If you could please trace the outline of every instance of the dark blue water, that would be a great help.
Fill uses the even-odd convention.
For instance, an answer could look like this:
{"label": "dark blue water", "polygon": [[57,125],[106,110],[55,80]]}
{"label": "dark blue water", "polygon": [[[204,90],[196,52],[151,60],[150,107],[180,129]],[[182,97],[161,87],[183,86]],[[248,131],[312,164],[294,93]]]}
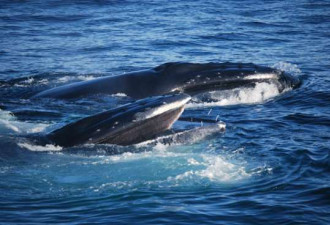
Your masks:
{"label": "dark blue water", "polygon": [[[73,1],[4,1],[0,5],[0,224],[66,223],[79,224],[102,223],[125,224],[129,223],[150,224],[330,224],[330,116],[329,112],[330,98],[330,1],[324,1],[188,1]],[[29,96],[47,88],[106,75],[119,74],[153,67],[169,61],[207,62],[250,62],[283,69],[299,77],[304,82],[300,88],[279,95],[271,85],[259,84],[255,89],[237,90],[222,97],[214,104],[190,104],[183,115],[207,119],[219,118],[227,124],[227,132],[216,134],[196,143],[171,146],[158,145],[139,153],[130,152],[116,155],[109,154],[118,147],[108,145],[80,146],[67,151],[55,146],[44,147],[31,144],[23,137],[27,134],[50,130],[68,122],[128,102],[127,97],[107,96],[82,99],[77,101],[31,100]],[[200,126],[197,122],[179,126]]]}

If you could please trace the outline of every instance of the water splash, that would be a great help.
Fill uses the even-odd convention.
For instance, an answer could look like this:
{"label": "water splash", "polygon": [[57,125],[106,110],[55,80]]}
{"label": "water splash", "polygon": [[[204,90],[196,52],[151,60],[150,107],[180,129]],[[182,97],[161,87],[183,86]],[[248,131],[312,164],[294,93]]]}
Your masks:
{"label": "water splash", "polygon": [[301,74],[301,71],[297,65],[282,61],[275,63],[272,67],[280,70],[285,71],[292,74],[292,75],[297,76]]}
{"label": "water splash", "polygon": [[21,134],[36,133],[44,131],[49,125],[50,124],[36,123],[38,124],[33,123],[30,123],[16,120],[16,117],[9,112],[7,111],[0,110],[0,133],[3,134]]}
{"label": "water splash", "polygon": [[42,152],[47,151],[45,152],[61,151],[62,149],[62,147],[49,144],[45,145],[45,146],[29,144],[30,143],[25,143],[21,142],[23,143],[18,143],[18,147],[19,145],[20,147],[25,148],[31,151]]}
{"label": "water splash", "polygon": [[245,179],[250,177],[252,175],[247,172],[245,167],[241,165],[225,160],[222,156],[208,155],[204,154],[206,155],[202,155],[201,159],[190,158],[189,157],[187,161],[188,165],[193,166],[201,167],[201,169],[196,168],[185,172],[174,177],[169,177],[168,180],[183,180],[183,181],[199,179],[203,179],[205,178],[212,182],[233,182]]}
{"label": "water splash", "polygon": [[91,80],[96,78],[95,76],[89,75],[81,75],[77,76],[64,76],[59,78],[54,82],[59,83],[66,83],[74,81],[76,82],[79,81],[86,81]]}

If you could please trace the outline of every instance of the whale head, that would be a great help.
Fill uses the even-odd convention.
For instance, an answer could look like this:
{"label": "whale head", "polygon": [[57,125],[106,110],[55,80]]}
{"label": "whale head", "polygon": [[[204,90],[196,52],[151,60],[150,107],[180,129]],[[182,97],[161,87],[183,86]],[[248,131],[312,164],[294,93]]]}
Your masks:
{"label": "whale head", "polygon": [[265,66],[260,66],[250,63],[191,63],[176,62],[172,63],[166,63],[153,69],[160,72],[164,78],[164,82],[168,82],[169,86],[173,87],[172,91],[176,90],[187,93],[191,95],[199,94],[204,92],[211,91],[226,90],[243,87],[249,87],[261,82],[275,83],[280,93],[284,91],[287,88],[294,88],[300,85],[299,79],[283,71]]}
{"label": "whale head", "polygon": [[94,144],[99,144],[106,143],[120,145],[128,145],[138,143],[152,138],[164,131],[170,128],[182,113],[185,105],[191,98],[189,95],[181,93],[147,98],[128,104],[94,115],[90,116],[69,124],[48,134],[46,136],[51,143],[65,147],[68,147],[87,143]]}

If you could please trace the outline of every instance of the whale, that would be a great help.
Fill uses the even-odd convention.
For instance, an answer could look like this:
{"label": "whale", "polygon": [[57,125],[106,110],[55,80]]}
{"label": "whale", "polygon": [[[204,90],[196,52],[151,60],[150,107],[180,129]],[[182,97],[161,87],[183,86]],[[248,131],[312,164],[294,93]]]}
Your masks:
{"label": "whale", "polygon": [[34,137],[33,142],[39,145],[45,145],[50,144],[63,147],[70,147],[85,144],[111,144],[124,146],[139,143],[153,138],[170,128],[183,112],[185,105],[191,98],[188,94],[180,93],[168,94],[170,95],[155,96],[139,100],[93,115],[80,119],[48,133],[40,137]]}
{"label": "whale", "polygon": [[299,86],[300,80],[292,75],[281,70],[249,63],[232,63],[228,62],[222,63],[198,63],[176,62],[170,62],[158,66],[151,69],[112,76],[106,76],[86,81],[77,82],[57,87],[43,91],[35,95],[34,98],[40,98],[44,97],[49,98],[68,99],[84,97],[91,95],[106,94],[115,94],[122,93],[134,99],[142,99],[147,97],[167,94],[173,92],[177,92],[186,93],[192,96],[211,91],[228,90],[236,88],[252,86],[259,82],[270,82],[275,83],[280,93],[289,88],[294,88]]}

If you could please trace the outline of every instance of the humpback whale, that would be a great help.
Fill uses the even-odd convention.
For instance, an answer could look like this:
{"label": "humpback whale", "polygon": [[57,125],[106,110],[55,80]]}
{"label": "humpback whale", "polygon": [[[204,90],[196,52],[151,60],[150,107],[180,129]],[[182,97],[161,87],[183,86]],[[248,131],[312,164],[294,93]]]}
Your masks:
{"label": "humpback whale", "polygon": [[95,94],[112,94],[123,93],[135,99],[141,99],[147,97],[166,94],[172,92],[182,92],[190,95],[194,95],[209,91],[225,90],[249,86],[253,85],[258,82],[275,82],[281,94],[287,87],[294,88],[300,84],[299,79],[283,71],[265,66],[260,66],[250,63],[197,63],[171,62],[163,64],[152,69],[124,74],[115,76],[106,76],[87,81],[73,83],[43,91],[33,97],[42,97],[66,99],[82,97]]}
{"label": "humpback whale", "polygon": [[87,117],[71,123],[49,133],[39,139],[35,137],[34,141],[38,144],[52,144],[64,147],[69,147],[77,145],[92,143],[93,144],[99,144],[106,143],[120,145],[129,145],[134,144],[148,140],[169,129],[182,113],[185,105],[191,98],[189,95],[183,93],[151,97],[140,100],[103,112]]}

